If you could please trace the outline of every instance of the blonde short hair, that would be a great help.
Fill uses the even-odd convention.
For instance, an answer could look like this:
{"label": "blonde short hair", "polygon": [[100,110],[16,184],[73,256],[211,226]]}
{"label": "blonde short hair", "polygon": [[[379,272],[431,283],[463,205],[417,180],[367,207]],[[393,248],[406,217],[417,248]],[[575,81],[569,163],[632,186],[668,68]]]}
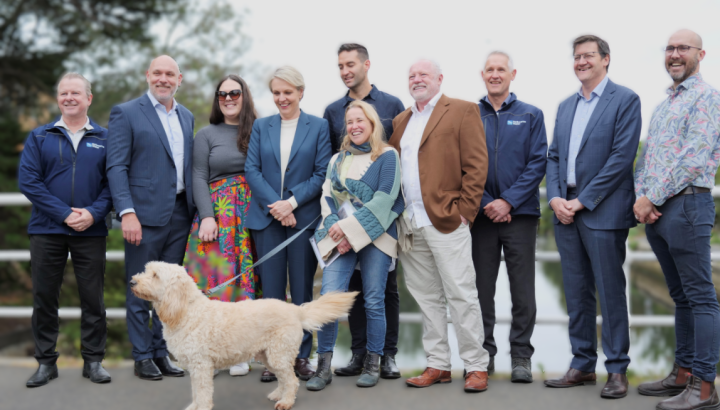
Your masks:
{"label": "blonde short hair", "polygon": [[81,74],[76,72],[68,72],[63,75],[58,82],[56,88],[57,89],[59,85],[63,80],[68,79],[80,79],[84,83],[85,87],[85,92],[88,97],[92,95],[91,87],[91,83]]}
{"label": "blonde short hair", "polygon": [[[345,111],[345,116],[347,119],[347,112],[353,108],[360,108],[371,123],[373,128],[368,142],[370,143],[371,151],[371,160],[375,161],[379,156],[383,154],[385,148],[389,146],[384,140],[384,128],[377,112],[373,106],[363,101],[355,100],[349,104]],[[340,149],[341,151],[349,148],[352,141],[351,140],[347,132],[347,128],[346,126],[344,132],[345,132]]]}
{"label": "blonde short hair", "polygon": [[298,70],[293,67],[289,66],[282,66],[275,71],[272,76],[268,84],[271,92],[272,90],[272,80],[276,78],[283,80],[287,82],[293,86],[299,91],[304,91],[305,87],[304,79],[302,75]]}

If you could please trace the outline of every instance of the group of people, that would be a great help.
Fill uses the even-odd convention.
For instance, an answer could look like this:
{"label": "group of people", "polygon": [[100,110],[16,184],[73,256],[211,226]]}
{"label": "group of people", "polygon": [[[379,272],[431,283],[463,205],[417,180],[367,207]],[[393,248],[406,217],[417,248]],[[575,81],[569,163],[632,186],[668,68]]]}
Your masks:
{"label": "group of people", "polygon": [[[58,298],[68,251],[71,256],[81,296],[83,375],[98,384],[112,380],[101,364],[105,352],[106,326],[103,296],[106,218],[113,205],[123,228],[127,281],[151,260],[182,264],[205,292],[237,276],[235,281],[210,296],[229,303],[260,297],[288,300],[298,305],[312,300],[318,253],[324,267],[321,293],[354,290],[361,292],[349,316],[352,344],[351,362],[334,370],[336,376],[358,376],[357,386],[372,387],[382,378],[400,378],[396,360],[400,309],[395,265],[401,263],[408,290],[421,308],[427,368],[421,375],[407,379],[407,386],[420,387],[451,382],[448,309],[456,332],[467,392],[485,392],[496,356],[494,295],[502,252],[506,260],[513,308],[510,341],[513,382],[532,383],[532,337],[535,321],[535,248],[540,208],[539,185],[545,176],[561,261],[573,358],[568,371],[562,378],[545,380],[545,386],[560,388],[597,383],[596,290],[602,313],[602,343],[609,378],[600,396],[620,399],[628,394],[629,328],[624,265],[628,229],[642,222],[676,304],[676,348],[674,370],[662,381],[639,385],[641,395],[674,396],[658,404],[659,409],[720,408],[714,382],[720,347],[720,310],[711,277],[710,238],[715,214],[711,191],[720,155],[720,94],[703,81],[698,69],[705,54],[700,36],[686,29],[673,33],[665,50],[665,66],[673,82],[667,99],[654,111],[644,149],[633,172],[641,130],[640,99],[633,91],[609,80],[610,50],[606,41],[594,35],[579,36],[573,43],[574,68],[581,89],[559,105],[552,143],[548,146],[542,110],[519,100],[509,89],[517,73],[507,52],[491,52],[481,72],[488,94],[477,104],[447,97],[440,91],[444,76],[437,62],[421,59],[409,68],[408,89],[415,103],[406,109],[397,97],[379,90],[367,78],[371,65],[367,49],[359,44],[343,44],[338,51],[338,68],[348,94],[328,106],[321,119],[299,109],[306,85],[300,72],[289,65],[276,70],[268,84],[279,114],[259,119],[247,83],[234,74],[218,81],[209,124],[193,137],[194,117],[173,98],[183,78],[177,63],[169,56],[154,58],[145,75],[150,90],[142,97],[113,107],[107,131],[86,116],[92,100],[90,83],[78,73],[64,74],[57,87],[61,119],[33,130],[25,143],[19,173],[20,189],[34,205],[30,225],[34,309],[32,321],[39,367],[26,386],[42,386],[57,376]],[[127,324],[137,376],[144,380],[185,374],[169,360],[158,315],[127,289]],[[295,372],[310,390],[322,390],[333,381],[331,367],[338,326],[337,321],[318,330],[317,369],[309,363],[313,334],[306,331],[295,364]],[[248,374],[248,363],[238,363],[229,370],[234,375]],[[260,380],[271,381],[276,377],[266,368]],[[252,269],[253,262],[270,254],[266,262]]]}

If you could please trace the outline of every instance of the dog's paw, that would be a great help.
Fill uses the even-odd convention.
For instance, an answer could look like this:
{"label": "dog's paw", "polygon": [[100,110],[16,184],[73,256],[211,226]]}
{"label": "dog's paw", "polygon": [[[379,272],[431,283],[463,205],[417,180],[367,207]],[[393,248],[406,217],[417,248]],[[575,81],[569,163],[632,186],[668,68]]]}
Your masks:
{"label": "dog's paw", "polygon": [[278,387],[269,394],[267,395],[268,399],[276,402],[280,400],[282,397],[282,392],[280,388]]}
{"label": "dog's paw", "polygon": [[294,400],[289,400],[285,399],[287,400],[282,400],[277,402],[275,405],[275,410],[287,410],[291,409],[294,404]]}

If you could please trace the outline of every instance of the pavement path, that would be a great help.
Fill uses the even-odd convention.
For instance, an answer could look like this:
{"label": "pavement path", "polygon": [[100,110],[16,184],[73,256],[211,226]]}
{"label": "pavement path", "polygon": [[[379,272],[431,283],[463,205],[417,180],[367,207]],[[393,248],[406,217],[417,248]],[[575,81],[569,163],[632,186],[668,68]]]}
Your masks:
{"label": "pavement path", "polygon": [[[491,378],[488,391],[476,394],[463,393],[462,376],[458,373],[451,384],[436,385],[423,389],[408,388],[403,379],[382,381],[372,389],[360,389],[355,386],[355,377],[335,377],[331,385],[321,392],[308,392],[302,381],[294,409],[303,410],[342,409],[346,410],[423,409],[523,409],[579,409],[583,410],[640,409],[653,410],[658,398],[640,396],[634,387],[626,398],[618,400],[604,400],[599,397],[603,384],[565,389],[549,389],[539,381],[526,385],[513,384],[504,379]],[[155,409],[184,410],[191,402],[190,377],[164,379],[160,381],[142,381],[134,377],[132,368],[125,365],[108,369],[114,381],[104,385],[96,385],[81,377],[81,368],[61,367],[58,379],[43,387],[27,389],[24,382],[34,371],[34,365],[0,363],[0,410],[101,410]],[[260,371],[257,367],[246,377],[232,377],[224,371],[215,379],[215,410],[273,409],[273,404],[265,396],[275,388],[275,383],[263,383],[259,381]]]}

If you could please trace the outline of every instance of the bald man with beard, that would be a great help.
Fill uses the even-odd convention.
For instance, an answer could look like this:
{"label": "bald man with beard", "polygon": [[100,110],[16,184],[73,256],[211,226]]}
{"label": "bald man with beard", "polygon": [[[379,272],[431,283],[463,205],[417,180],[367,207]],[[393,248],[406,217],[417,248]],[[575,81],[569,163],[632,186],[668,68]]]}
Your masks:
{"label": "bald man with beard", "polygon": [[672,372],[663,380],[642,384],[637,388],[640,394],[654,396],[676,396],[658,403],[657,410],[720,409],[720,401],[714,385],[720,350],[720,308],[712,278],[711,253],[710,241],[715,218],[715,207],[712,195],[720,153],[720,93],[704,81],[700,73],[700,62],[705,58],[701,36],[689,30],[679,30],[671,36],[665,50],[665,67],[674,83],[667,89],[668,98],[656,108],[652,116],[644,151],[638,160],[635,173],[635,188],[637,200],[634,206],[635,219],[644,224],[648,241],[660,264],[675,305],[675,328],[676,340],[675,361]]}
{"label": "bald man with beard", "polygon": [[[182,265],[188,236],[195,211],[192,192],[192,161],[194,118],[192,113],[175,101],[174,96],[183,78],[176,60],[166,55],[154,58],[146,72],[146,79],[149,89],[146,94],[134,100],[115,106],[110,113],[107,155],[107,173],[115,209],[121,221],[125,247],[126,278],[129,283],[133,275],[143,271],[148,261],[161,261]],[[162,325],[156,313],[152,310],[152,328],[150,328],[150,303],[135,297],[128,284],[126,307],[129,339],[133,346],[132,353],[135,360],[135,375],[142,379],[159,380],[164,376],[181,377],[185,372],[170,362],[165,341],[162,336]]]}

